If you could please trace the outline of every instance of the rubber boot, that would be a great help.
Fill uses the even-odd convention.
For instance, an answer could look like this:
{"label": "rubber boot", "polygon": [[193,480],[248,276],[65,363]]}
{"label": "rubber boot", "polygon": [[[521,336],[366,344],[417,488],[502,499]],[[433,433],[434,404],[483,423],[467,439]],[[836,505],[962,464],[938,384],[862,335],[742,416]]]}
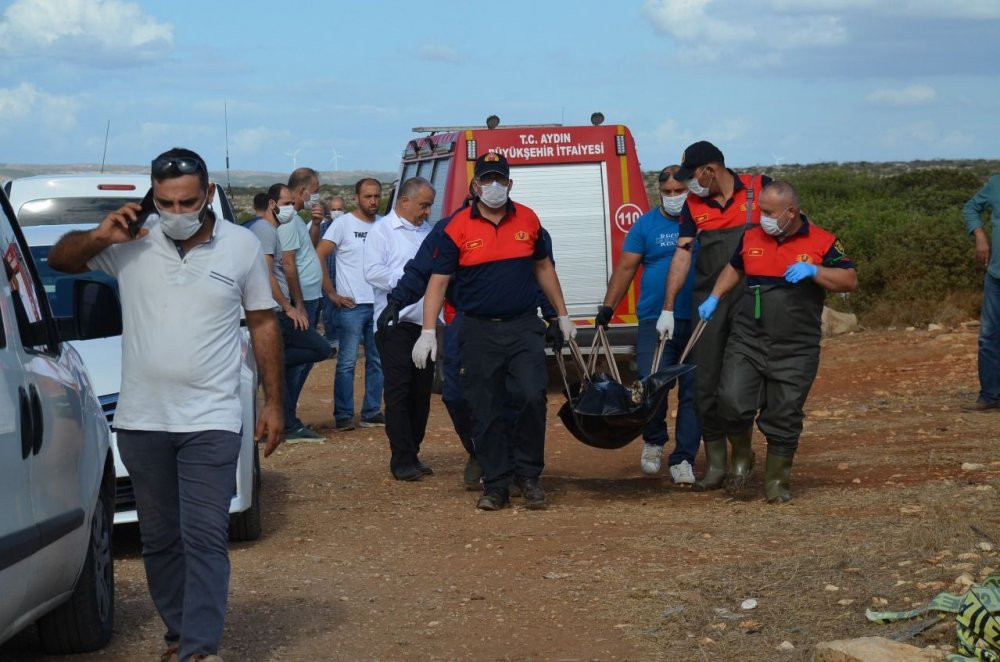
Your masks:
{"label": "rubber boot", "polygon": [[793,458],[781,456],[768,452],[765,464],[765,477],[764,481],[765,495],[767,502],[773,504],[784,503],[792,500],[789,487],[791,470]]}
{"label": "rubber boot", "polygon": [[693,489],[697,491],[707,491],[719,489],[723,486],[727,471],[727,444],[725,439],[713,441],[705,441],[704,445],[706,461],[706,471],[704,477],[693,485]]}
{"label": "rubber boot", "polygon": [[754,463],[755,457],[751,446],[752,434],[752,428],[744,432],[728,435],[732,450],[731,463],[725,485],[727,492],[734,494],[743,490],[749,481]]}

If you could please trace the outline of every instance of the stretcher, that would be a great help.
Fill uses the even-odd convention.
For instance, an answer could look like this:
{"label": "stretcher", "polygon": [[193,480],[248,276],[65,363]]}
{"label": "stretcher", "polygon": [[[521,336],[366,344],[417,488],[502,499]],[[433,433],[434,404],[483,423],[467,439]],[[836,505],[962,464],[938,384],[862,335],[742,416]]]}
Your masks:
{"label": "stretcher", "polygon": [[[567,343],[580,377],[579,381],[570,383],[562,351],[555,353],[567,399],[560,409],[558,414],[564,425],[575,438],[590,446],[605,449],[622,448],[641,435],[643,429],[654,416],[678,377],[694,370],[695,366],[683,363],[704,329],[704,322],[700,322],[693,332],[677,364],[655,371],[661,362],[666,340],[661,340],[655,352],[649,376],[630,385],[624,385],[604,328],[597,326],[588,360],[584,361],[579,345],[573,339]],[[597,371],[602,357],[606,360],[608,373]]]}

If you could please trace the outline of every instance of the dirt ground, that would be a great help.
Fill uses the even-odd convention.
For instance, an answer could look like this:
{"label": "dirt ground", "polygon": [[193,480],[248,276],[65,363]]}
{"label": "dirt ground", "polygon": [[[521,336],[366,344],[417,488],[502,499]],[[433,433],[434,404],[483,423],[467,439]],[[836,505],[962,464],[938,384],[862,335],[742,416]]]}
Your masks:
{"label": "dirt ground", "polygon": [[[550,392],[546,471],[543,478],[552,506],[541,513],[514,506],[497,513],[478,512],[460,479],[464,456],[439,397],[434,398],[423,458],[437,473],[419,483],[398,483],[389,478],[384,430],[331,431],[332,362],[315,369],[302,399],[301,418],[327,435],[325,443],[286,445],[263,463],[264,535],[259,541],[232,546],[231,599],[221,655],[228,660],[807,660],[818,641],[869,635],[894,635],[913,624],[877,625],[865,621],[864,608],[903,609],[923,603],[966,573],[977,580],[1000,571],[1000,517],[996,507],[1000,478],[1000,414],[963,414],[958,407],[974,399],[976,387],[976,328],[939,333],[911,330],[864,332],[825,341],[821,369],[807,406],[806,428],[793,474],[793,503],[770,507],[761,499],[762,438],[756,437],[757,476],[746,499],[674,487],[668,478],[641,477],[638,467],[640,441],[614,452],[591,449],[570,438],[554,414],[563,401],[555,386]],[[135,528],[116,530],[117,612],[114,639],[102,653],[67,660],[155,660],[161,649],[162,626],[147,594]],[[0,658],[32,659],[38,652],[30,632],[0,650]],[[953,628],[942,624],[908,641],[919,645],[953,645]],[[755,610],[740,609],[748,597],[758,600]]]}

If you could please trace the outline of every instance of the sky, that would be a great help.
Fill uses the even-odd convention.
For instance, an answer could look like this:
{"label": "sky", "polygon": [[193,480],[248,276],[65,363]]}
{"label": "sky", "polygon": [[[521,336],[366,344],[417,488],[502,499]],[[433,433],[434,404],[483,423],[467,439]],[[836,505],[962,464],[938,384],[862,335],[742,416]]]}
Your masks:
{"label": "sky", "polygon": [[632,130],[643,169],[653,170],[677,161],[686,145],[701,138],[715,142],[734,166],[827,162],[1000,158],[1000,0],[507,0],[503,3],[346,1],[288,3],[237,0],[0,0],[0,163],[100,163],[110,120],[107,163],[139,165],[171,146],[187,146],[204,155],[211,170],[224,169],[227,140],[232,169],[287,172],[296,164],[322,169],[395,171],[414,126],[481,126],[489,114],[499,115],[502,124],[588,124],[592,111]]}

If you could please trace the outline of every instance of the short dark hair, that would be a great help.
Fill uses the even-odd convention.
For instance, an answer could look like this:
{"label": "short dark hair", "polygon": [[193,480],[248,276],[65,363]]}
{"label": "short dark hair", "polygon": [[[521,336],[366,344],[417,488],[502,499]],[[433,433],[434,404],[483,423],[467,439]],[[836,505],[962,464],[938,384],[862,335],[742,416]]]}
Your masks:
{"label": "short dark hair", "polygon": [[276,203],[280,200],[282,189],[291,189],[291,187],[279,182],[271,185],[268,189],[266,194],[268,198]]}
{"label": "short dark hair", "polygon": [[270,198],[266,192],[258,192],[253,199],[253,209],[258,212],[264,211],[268,210]]}
{"label": "short dark hair", "polygon": [[361,190],[362,186],[368,183],[372,183],[378,186],[381,192],[382,185],[380,181],[374,178],[369,177],[367,178],[363,178],[357,181],[354,188],[355,192],[355,195],[359,195]]}
{"label": "short dark hair", "polygon": [[781,180],[774,180],[764,187],[761,193],[767,192],[771,192],[786,200],[788,200],[792,206],[799,207],[799,200],[797,192],[793,185],[787,181]]}
{"label": "short dark hair", "polygon": [[[176,147],[162,153],[153,159],[152,164],[163,159],[169,160],[174,159],[186,159],[196,161],[200,166],[195,172],[199,178],[200,184],[203,191],[207,191],[209,184],[209,177],[207,167],[203,158],[198,154],[192,150],[184,148]],[[151,173],[151,182],[157,182],[182,176],[185,174],[175,169],[176,174],[169,172],[163,173],[159,177],[155,176]],[[153,170],[151,163],[151,171]]]}
{"label": "short dark hair", "polygon": [[301,167],[296,169],[290,174],[287,185],[293,192],[297,189],[308,184],[314,179],[318,180],[318,174],[316,170],[308,167]]}
{"label": "short dark hair", "polygon": [[426,179],[422,177],[416,176],[405,180],[398,190],[398,198],[407,197],[411,197],[418,193],[422,188],[426,187],[430,189],[433,193],[435,190],[432,184]]}
{"label": "short dark hair", "polygon": [[680,169],[680,166],[675,164],[666,167],[661,170],[658,176],[658,183],[662,184],[665,182]]}

